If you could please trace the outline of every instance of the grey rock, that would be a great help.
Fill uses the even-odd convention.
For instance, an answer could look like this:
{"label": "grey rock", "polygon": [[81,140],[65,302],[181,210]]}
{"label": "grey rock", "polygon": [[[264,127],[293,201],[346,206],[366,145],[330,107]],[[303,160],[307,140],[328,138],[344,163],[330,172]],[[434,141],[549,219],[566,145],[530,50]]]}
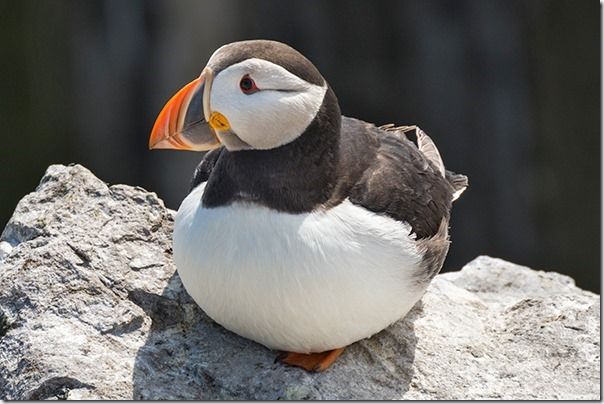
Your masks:
{"label": "grey rock", "polygon": [[223,329],[206,316],[184,291],[171,258],[171,235],[174,211],[167,210],[157,196],[140,188],[121,185],[108,186],[82,166],[50,166],[36,191],[22,198],[0,239],[0,399],[379,399],[600,399],[599,296],[577,288],[570,278],[554,273],[537,271],[488,257],[479,257],[458,272],[439,275],[409,315],[373,337],[351,345],[328,372],[313,374],[275,362],[276,353]]}

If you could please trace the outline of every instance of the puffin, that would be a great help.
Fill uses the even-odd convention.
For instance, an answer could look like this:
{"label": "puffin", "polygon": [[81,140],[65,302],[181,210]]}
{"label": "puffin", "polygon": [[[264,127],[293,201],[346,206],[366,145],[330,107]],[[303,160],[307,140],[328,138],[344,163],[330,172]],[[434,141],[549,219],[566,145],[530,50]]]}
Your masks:
{"label": "puffin", "polygon": [[446,170],[436,144],[417,126],[376,125],[342,115],[335,93],[315,66],[305,56],[286,44],[269,40],[249,40],[226,44],[215,51],[198,77],[178,91],[161,110],[149,136],[149,148],[206,152],[194,172],[189,193],[182,202],[175,217],[173,237],[173,258],[185,290],[209,317],[228,330],[279,352],[280,361],[312,371],[326,370],[348,345],[377,333],[403,317],[422,296],[433,277],[440,271],[449,247],[448,229],[452,203],[469,186],[466,176]]}

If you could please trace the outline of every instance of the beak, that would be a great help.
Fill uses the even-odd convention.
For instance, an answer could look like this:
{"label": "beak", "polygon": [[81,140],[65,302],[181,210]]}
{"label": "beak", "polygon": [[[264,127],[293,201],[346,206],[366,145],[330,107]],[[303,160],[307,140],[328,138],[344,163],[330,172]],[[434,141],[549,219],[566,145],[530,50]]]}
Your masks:
{"label": "beak", "polygon": [[186,85],[173,96],[162,109],[154,124],[149,140],[149,149],[170,149],[196,151],[206,151],[219,147],[220,143],[213,129],[207,123],[204,112],[209,113],[209,98],[213,75],[209,68],[205,68],[199,77]]}

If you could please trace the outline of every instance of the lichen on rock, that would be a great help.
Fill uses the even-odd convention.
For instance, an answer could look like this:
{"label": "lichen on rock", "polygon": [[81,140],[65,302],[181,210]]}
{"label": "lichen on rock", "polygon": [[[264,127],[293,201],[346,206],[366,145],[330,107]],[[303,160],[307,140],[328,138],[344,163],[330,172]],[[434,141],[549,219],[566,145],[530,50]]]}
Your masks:
{"label": "lichen on rock", "polygon": [[22,199],[0,238],[0,399],[348,399],[600,399],[599,296],[577,288],[571,278],[556,273],[537,271],[489,257],[478,257],[460,271],[437,276],[423,298],[407,316],[379,334],[350,346],[328,372],[313,374],[275,362],[276,353],[225,330],[206,316],[184,291],[171,258],[171,235],[174,215],[154,193],[126,185],[108,186],[80,165],[49,167],[36,190]]}

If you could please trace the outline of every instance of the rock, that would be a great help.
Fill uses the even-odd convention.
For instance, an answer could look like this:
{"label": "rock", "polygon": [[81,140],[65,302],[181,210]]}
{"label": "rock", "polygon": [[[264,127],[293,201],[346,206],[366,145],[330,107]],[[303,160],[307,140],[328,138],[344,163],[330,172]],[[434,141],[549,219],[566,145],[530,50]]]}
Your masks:
{"label": "rock", "polygon": [[11,244],[5,241],[0,241],[0,261],[12,251],[12,247]]}
{"label": "rock", "polygon": [[171,259],[171,235],[174,211],[167,210],[157,196],[140,188],[121,185],[108,186],[83,167],[50,166],[36,190],[22,199],[0,239],[0,398],[10,400],[58,398],[77,399],[407,399],[600,399],[599,296],[577,288],[570,278],[554,273],[537,271],[488,257],[479,257],[458,272],[439,275],[409,315],[373,337],[351,345],[330,370],[316,375],[275,362],[276,353],[223,329],[204,314],[184,291]]}

